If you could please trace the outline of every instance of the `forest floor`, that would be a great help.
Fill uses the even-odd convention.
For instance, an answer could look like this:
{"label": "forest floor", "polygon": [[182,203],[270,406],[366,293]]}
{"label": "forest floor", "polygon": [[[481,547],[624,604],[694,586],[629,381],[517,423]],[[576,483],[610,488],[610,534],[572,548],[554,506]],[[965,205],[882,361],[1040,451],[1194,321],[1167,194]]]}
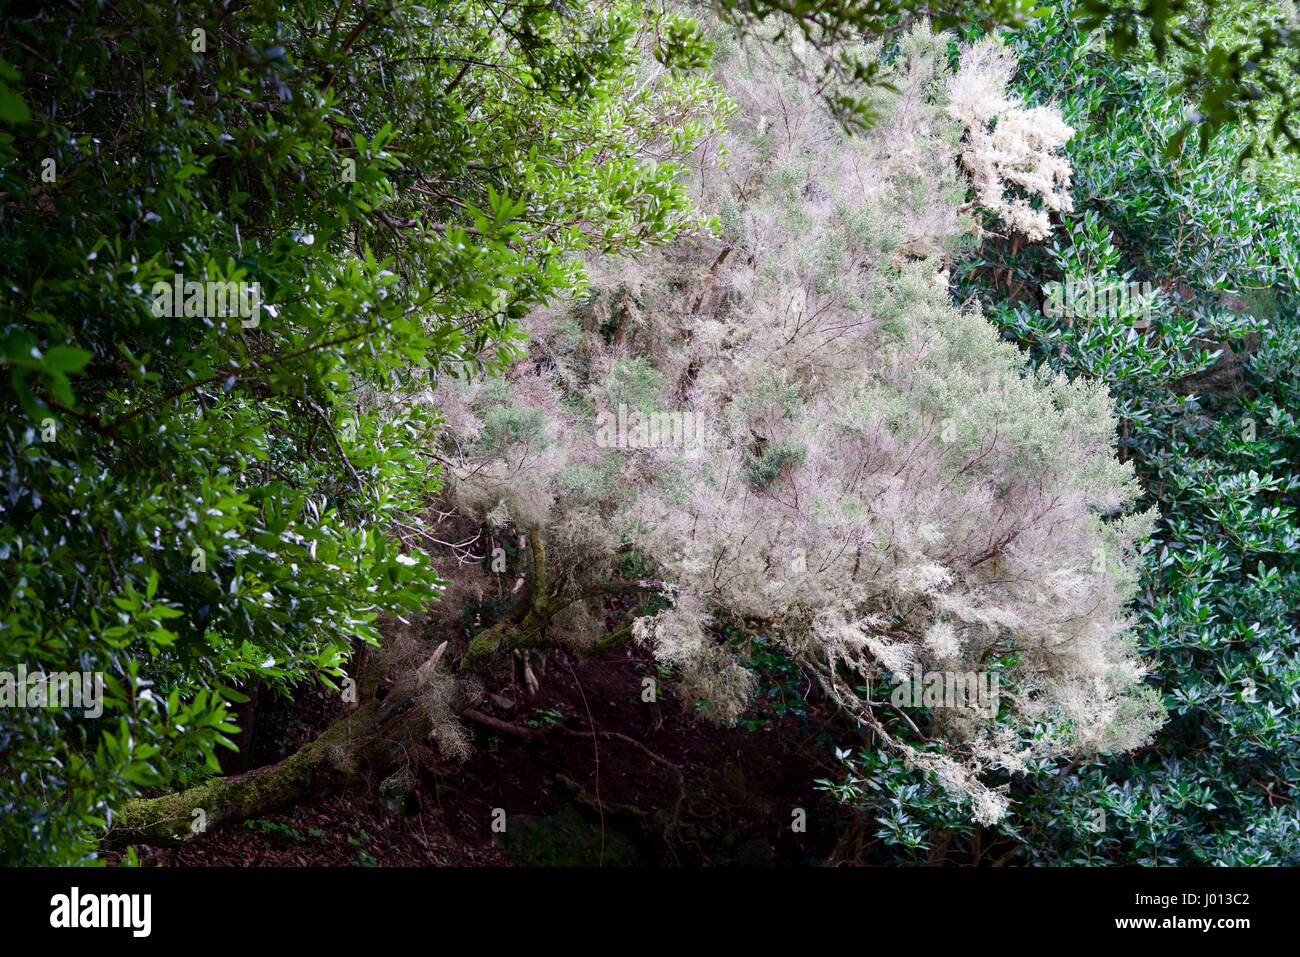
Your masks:
{"label": "forest floor", "polygon": [[[142,865],[224,866],[801,865],[822,863],[833,850],[843,823],[843,814],[814,784],[815,779],[838,776],[827,735],[829,717],[810,708],[806,714],[775,716],[770,698],[762,698],[743,726],[724,730],[697,717],[659,680],[658,703],[642,703],[643,678],[658,675],[651,660],[631,650],[578,661],[553,653],[537,693],[527,699],[520,688],[492,695],[483,712],[531,735],[531,739],[473,723],[474,750],[467,762],[439,761],[419,772],[411,800],[398,813],[369,782],[254,820],[221,828],[174,849],[137,848]],[[272,763],[317,733],[334,715],[324,693],[259,707],[252,765]]]}

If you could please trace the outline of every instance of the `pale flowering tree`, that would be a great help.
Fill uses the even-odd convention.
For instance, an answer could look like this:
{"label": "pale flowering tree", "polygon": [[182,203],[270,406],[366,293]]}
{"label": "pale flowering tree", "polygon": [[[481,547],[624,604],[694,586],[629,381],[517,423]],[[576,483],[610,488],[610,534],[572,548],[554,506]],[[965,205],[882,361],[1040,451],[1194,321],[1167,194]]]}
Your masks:
{"label": "pale flowering tree", "polygon": [[[964,50],[956,73],[946,67],[947,38],[920,27],[905,38],[877,106],[881,119],[867,136],[848,135],[771,48],[735,49],[722,37],[717,75],[737,107],[727,138],[728,163],[701,162],[695,173],[701,207],[717,216],[717,238],[695,238],[641,259],[593,260],[591,296],[531,316],[529,353],[502,381],[440,384],[428,398],[446,417],[442,451],[452,477],[444,521],[490,529],[482,544],[524,538],[509,609],[471,641],[460,668],[487,669],[507,652],[557,647],[589,651],[636,639],[679,672],[685,692],[717,720],[732,721],[744,710],[754,679],[718,638],[723,625],[770,634],[869,737],[930,771],[983,822],[998,820],[1007,804],[980,776],[1050,756],[1132,749],[1148,740],[1161,715],[1129,636],[1126,608],[1135,588],[1134,552],[1152,517],[1130,514],[1138,485],[1114,451],[1115,420],[1104,386],[1036,371],[978,313],[950,301],[944,260],[971,232],[968,196],[1032,239],[1047,235],[1047,209],[1069,209],[1069,167],[1055,151],[1071,132],[1050,109],[1027,110],[1007,97],[1008,53],[986,41]],[[917,671],[995,672],[1002,706],[935,708],[926,727],[887,700],[891,683]],[[881,720],[897,709],[911,728],[905,736]]]}
{"label": "pale flowering tree", "polygon": [[[1160,716],[1128,634],[1125,610],[1134,589],[1133,553],[1151,518],[1131,513],[1137,483],[1114,453],[1115,420],[1104,387],[1036,371],[975,312],[950,301],[946,260],[974,235],[970,198],[1041,235],[1043,210],[1065,206],[1067,173],[1049,135],[1007,135],[1030,124],[1005,95],[1006,55],[987,45],[966,51],[955,75],[948,67],[948,39],[921,26],[904,36],[868,106],[879,119],[868,136],[849,134],[806,78],[819,48],[737,39],[718,28],[714,80],[698,72],[703,55],[666,60],[651,51],[681,46],[694,27],[673,16],[622,41],[618,92],[565,119],[538,121],[546,136],[568,134],[588,173],[574,178],[563,164],[528,166],[528,199],[495,194],[492,215],[527,222],[532,242],[586,243],[591,284],[581,301],[556,302],[526,318],[527,350],[513,362],[509,342],[485,337],[478,363],[503,374],[436,383],[357,395],[358,410],[378,418],[414,402],[434,408],[442,428],[410,438],[443,467],[444,495],[427,514],[395,514],[391,530],[409,552],[422,547],[446,583],[440,600],[420,616],[386,619],[383,646],[356,659],[348,708],[318,737],[279,763],[161,797],[127,801],[109,837],[121,843],[190,840],[194,811],[215,827],[363,775],[385,775],[379,792],[398,807],[408,798],[421,750],[454,760],[468,751],[464,720],[533,741],[542,734],[478,710],[497,666],[513,663],[531,687],[551,648],[591,654],[635,640],[676,671],[684,695],[719,722],[737,719],[755,680],[722,637],[740,631],[774,639],[873,745],[888,748],[932,774],[981,821],[995,821],[1007,807],[987,773],[1013,771],[1038,758],[1133,748],[1148,739]],[[1002,697],[990,707],[978,681],[950,685],[960,701],[901,701],[897,682],[950,674],[994,676]],[[675,194],[638,188],[642,175],[677,176],[676,160],[712,230]],[[505,289],[481,300],[510,333]],[[571,259],[548,265],[566,288],[584,265]],[[613,258],[656,238],[682,237],[658,252]],[[990,134],[998,159],[985,169],[971,164]],[[400,444],[370,455],[415,455]],[[989,176],[1019,191],[993,193]]]}
{"label": "pale flowering tree", "polygon": [[963,124],[967,133],[960,159],[972,179],[979,205],[997,214],[1006,227],[1033,241],[1045,239],[1050,231],[1049,212],[1071,212],[1070,166],[1059,150],[1075,133],[1051,107],[1028,108],[1006,89],[1016,68],[1013,55],[994,38],[984,38],[962,51],[959,69],[947,79],[948,114]]}

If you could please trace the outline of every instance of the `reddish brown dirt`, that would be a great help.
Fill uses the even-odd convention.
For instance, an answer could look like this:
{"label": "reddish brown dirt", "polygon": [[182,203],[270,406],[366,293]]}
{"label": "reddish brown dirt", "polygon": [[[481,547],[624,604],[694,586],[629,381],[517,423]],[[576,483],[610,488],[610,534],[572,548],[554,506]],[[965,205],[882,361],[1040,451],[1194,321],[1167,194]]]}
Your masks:
{"label": "reddish brown dirt", "polygon": [[[802,865],[823,861],[833,848],[842,821],[837,810],[814,788],[814,779],[837,775],[829,756],[826,716],[811,708],[807,717],[774,719],[754,730],[720,728],[695,718],[671,690],[671,682],[659,676],[657,705],[641,702],[642,678],[657,675],[652,664],[628,651],[580,661],[552,653],[537,694],[528,700],[517,687],[500,693],[518,703],[506,708],[500,700],[481,709],[496,718],[539,733],[530,741],[473,724],[474,754],[465,764],[444,762],[423,772],[407,815],[389,810],[373,785],[361,786],[258,820],[217,830],[179,849],[140,849],[141,863],[183,866],[506,865],[517,863],[687,865]],[[313,734],[330,717],[326,698],[310,696],[291,709],[262,706],[254,749],[255,765],[275,760]],[[507,835],[493,833],[494,809],[504,810]],[[795,807],[805,810],[807,826],[802,834],[792,828]]]}

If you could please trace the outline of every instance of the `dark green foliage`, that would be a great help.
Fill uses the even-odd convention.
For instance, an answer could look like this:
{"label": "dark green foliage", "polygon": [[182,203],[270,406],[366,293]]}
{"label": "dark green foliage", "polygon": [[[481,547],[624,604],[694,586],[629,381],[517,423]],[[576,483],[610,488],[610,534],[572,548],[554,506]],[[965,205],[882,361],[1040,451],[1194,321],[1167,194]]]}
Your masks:
{"label": "dark green foliage", "polygon": [[803,445],[793,440],[784,439],[775,443],[765,444],[761,451],[751,455],[746,472],[750,484],[757,490],[762,490],[767,488],[780,477],[788,473],[803,463],[807,450]]}
{"label": "dark green foliage", "polygon": [[[339,680],[352,643],[376,641],[379,616],[427,606],[438,585],[422,556],[390,530],[428,502],[439,482],[428,442],[437,418],[417,397],[436,376],[490,374],[512,355],[519,315],[581,281],[568,252],[585,247],[620,249],[665,240],[693,221],[673,163],[644,163],[644,147],[665,135],[654,109],[634,117],[616,112],[638,61],[639,12],[618,4],[597,15],[538,4],[397,4],[124,2],[7,14],[0,50],[0,363],[4,486],[0,510],[0,574],[6,589],[0,636],[0,669],[103,672],[108,686],[102,719],[52,710],[0,710],[0,858],[29,864],[78,860],[93,852],[95,832],[126,796],[187,777],[236,731],[226,711],[241,685]],[[180,273],[185,280],[260,283],[261,315],[168,315],[154,289]],[[681,76],[708,50],[680,17],[659,55]],[[692,148],[698,130],[684,123],[667,155]],[[678,91],[688,113],[698,92]]]}
{"label": "dark green foliage", "polygon": [[1267,125],[1268,135],[1239,144],[1238,156],[1300,150],[1300,129],[1295,118],[1300,105],[1300,51],[1294,7],[1251,0],[1080,0],[1072,4],[1037,4],[1024,0],[986,0],[977,4],[951,0],[722,0],[719,6],[731,20],[748,25],[775,23],[777,36],[786,37],[792,29],[817,46],[834,51],[820,68],[828,102],[846,122],[870,125],[875,117],[861,88],[884,83],[874,59],[842,52],[844,43],[859,38],[893,40],[918,18],[925,17],[938,29],[988,30],[999,27],[1018,27],[1068,6],[1087,28],[1105,30],[1105,46],[1117,64],[1151,52],[1162,63],[1175,66],[1176,90],[1185,97],[1168,144],[1171,156],[1192,132],[1203,150],[1220,131],[1238,124]]}
{"label": "dark green foliage", "polygon": [[1269,136],[1240,144],[1239,157],[1262,152],[1272,154],[1280,147],[1293,152],[1300,148],[1300,132],[1295,115],[1300,103],[1300,88],[1295,81],[1300,62],[1294,7],[1289,11],[1281,4],[1259,4],[1245,0],[1080,0],[1076,9],[1085,28],[1105,28],[1110,51],[1120,60],[1129,60],[1150,48],[1162,62],[1175,65],[1175,92],[1183,97],[1178,123],[1165,147],[1172,158],[1193,131],[1203,151],[1220,131],[1236,126],[1268,122]]}
{"label": "dark green foliage", "polygon": [[756,684],[750,707],[737,723],[749,731],[771,727],[775,721],[788,718],[805,718],[807,713],[806,690],[809,686],[809,678],[802,673],[797,663],[772,639],[760,634],[742,633],[731,642],[747,668],[756,675]]}
{"label": "dark green foliage", "polygon": [[[1300,352],[1300,199],[1237,167],[1243,138],[1224,131],[1202,152],[1181,146],[1170,159],[1164,147],[1178,132],[1185,104],[1158,71],[1118,66],[1062,17],[1052,16],[1012,38],[1020,60],[1019,89],[1036,102],[1057,101],[1077,133],[1070,146],[1076,208],[1040,249],[993,239],[955,271],[960,297],[975,296],[1007,335],[1027,347],[1035,361],[1107,381],[1122,416],[1120,449],[1135,462],[1150,502],[1160,510],[1136,616],[1141,648],[1172,717],[1151,746],[1124,758],[1086,755],[1066,766],[1041,766],[1011,782],[1012,812],[998,834],[983,834],[985,852],[997,840],[1016,862],[1048,864],[1298,864],[1294,786],[1300,778],[1300,645],[1296,614],[1300,582],[1298,375]],[[979,857],[978,836],[911,773],[863,754],[850,758],[848,779],[826,785],[867,809],[892,860],[923,860],[940,845],[954,861]],[[1151,282],[1159,291],[1145,332],[1125,318],[1044,316],[1047,283],[1079,280]]]}

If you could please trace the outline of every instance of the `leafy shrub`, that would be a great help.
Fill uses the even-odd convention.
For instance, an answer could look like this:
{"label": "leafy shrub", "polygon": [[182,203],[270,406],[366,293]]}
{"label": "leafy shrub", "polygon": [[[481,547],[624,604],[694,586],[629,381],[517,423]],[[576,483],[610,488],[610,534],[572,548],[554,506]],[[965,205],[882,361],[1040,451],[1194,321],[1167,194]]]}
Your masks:
{"label": "leafy shrub", "polygon": [[[881,122],[865,137],[848,136],[774,46],[725,55],[716,75],[739,106],[726,139],[727,171],[702,163],[700,201],[706,213],[730,205],[726,242],[688,238],[660,255],[593,263],[593,283],[639,303],[614,325],[588,302],[558,303],[527,318],[531,353],[506,376],[513,404],[544,411],[548,444],[508,456],[489,456],[469,444],[497,399],[489,390],[440,387],[434,402],[448,413],[449,502],[467,519],[508,525],[527,535],[534,560],[533,597],[508,624],[476,640],[475,660],[501,647],[547,647],[559,613],[584,604],[591,633],[566,636],[576,648],[604,647],[607,595],[662,590],[666,603],[635,606],[631,634],[681,674],[682,695],[717,720],[736,722],[755,690],[755,676],[726,637],[732,624],[761,630],[873,739],[928,773],[981,821],[997,820],[1006,801],[984,778],[1045,756],[1133,748],[1145,744],[1161,716],[1129,637],[1125,607],[1135,589],[1134,550],[1150,518],[1128,509],[1138,492],[1131,467],[1115,460],[1113,412],[1100,386],[1025,368],[1024,357],[977,314],[953,305],[942,267],[971,233],[965,206],[982,195],[958,164],[968,123],[949,109],[950,90],[985,89],[990,80],[979,56],[954,72],[947,62],[950,38],[920,27],[906,36],[876,104]],[[912,716],[881,712],[874,694],[916,665],[928,671],[996,668],[1010,691],[1000,714],[929,714],[930,735],[916,737]],[[601,444],[589,419],[569,411],[590,404],[608,416],[615,401],[684,412],[705,425],[702,443]],[[574,467],[614,469],[616,494],[595,498],[574,494]],[[610,580],[611,565],[628,548],[652,560],[655,583]],[[1002,97],[1000,112],[1020,109]]]}
{"label": "leafy shrub", "polygon": [[[1298,826],[1292,791],[1298,774],[1296,594],[1300,594],[1296,403],[1296,366],[1300,204],[1278,175],[1255,177],[1237,165],[1248,131],[1222,133],[1204,153],[1185,147],[1166,155],[1187,108],[1167,75],[1140,63],[1124,68],[1105,57],[1098,42],[1058,12],[1014,37],[1020,90],[1041,102],[1056,102],[1077,134],[1069,143],[1075,207],[1041,249],[992,238],[953,271],[961,294],[976,296],[1005,335],[1070,375],[1104,379],[1120,416],[1119,447],[1143,481],[1145,502],[1160,512],[1138,590],[1137,635],[1171,719],[1152,744],[1130,757],[1083,756],[1065,765],[1045,760],[1011,782],[1012,811],[995,832],[985,833],[953,818],[915,774],[854,754],[845,780],[825,783],[876,821],[880,860],[999,859],[1046,864],[1295,864]],[[1046,284],[1068,280],[1151,282],[1156,289],[1148,330],[1135,329],[1131,316],[1045,316]]]}
{"label": "leafy shrub", "polygon": [[[100,720],[53,710],[0,709],[0,846],[7,861],[42,864],[85,859],[113,810],[142,788],[167,787],[215,759],[234,731],[227,707],[249,683],[338,682],[354,642],[376,642],[381,616],[426,607],[441,588],[428,562],[392,530],[430,502],[440,480],[430,453],[438,416],[412,397],[433,381],[501,370],[516,352],[518,318],[552,295],[581,287],[574,249],[620,250],[660,242],[701,225],[677,179],[680,159],[710,135],[726,104],[689,68],[708,45],[677,16],[657,74],[640,75],[657,17],[628,2],[569,12],[543,5],[514,5],[491,16],[480,1],[339,8],[335,2],[226,4],[129,0],[111,5],[59,5],[7,18],[0,46],[0,192],[3,447],[7,492],[0,504],[0,575],[5,583],[0,669],[102,672],[108,687]],[[259,283],[265,306],[255,318],[153,308],[178,273],[187,281]],[[500,421],[505,438],[528,424]]]}

